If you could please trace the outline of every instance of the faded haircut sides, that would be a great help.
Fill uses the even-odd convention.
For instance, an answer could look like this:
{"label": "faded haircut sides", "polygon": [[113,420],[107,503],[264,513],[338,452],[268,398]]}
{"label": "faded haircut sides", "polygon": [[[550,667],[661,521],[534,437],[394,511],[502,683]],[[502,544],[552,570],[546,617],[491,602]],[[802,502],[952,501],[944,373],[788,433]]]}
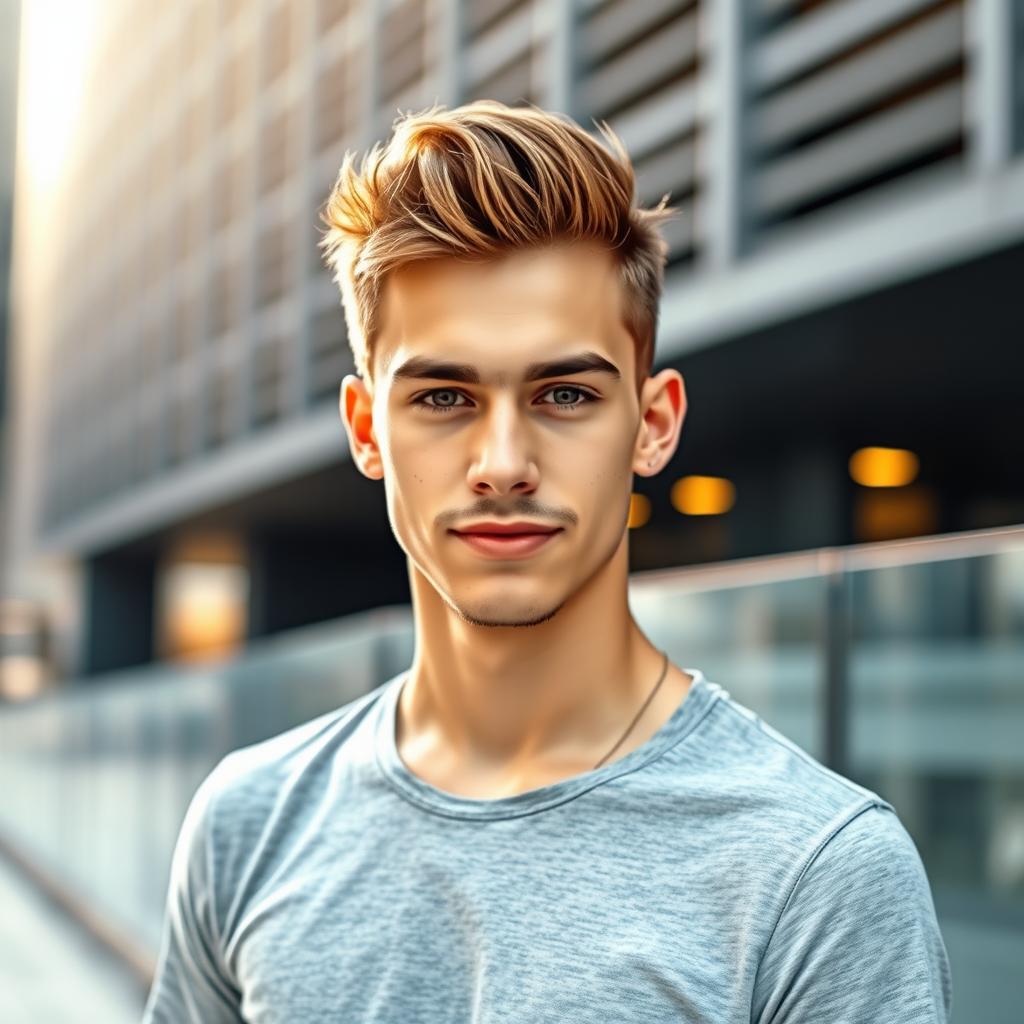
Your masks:
{"label": "faded haircut sides", "polygon": [[517,249],[564,242],[590,242],[604,247],[615,257],[624,295],[623,323],[635,343],[637,392],[651,369],[668,246],[658,230],[661,223],[679,211],[667,206],[667,193],[653,209],[634,206],[635,174],[624,145],[604,121],[597,125],[611,152],[568,117],[532,106],[512,107],[494,100],[478,100],[449,110],[438,103],[417,113],[400,113],[387,144],[374,143],[357,169],[355,153],[348,151],[319,218],[328,226],[318,244],[341,292],[348,337],[357,373],[372,386],[373,349],[379,329],[382,289],[386,274],[414,261],[446,256],[468,261],[493,259]]}

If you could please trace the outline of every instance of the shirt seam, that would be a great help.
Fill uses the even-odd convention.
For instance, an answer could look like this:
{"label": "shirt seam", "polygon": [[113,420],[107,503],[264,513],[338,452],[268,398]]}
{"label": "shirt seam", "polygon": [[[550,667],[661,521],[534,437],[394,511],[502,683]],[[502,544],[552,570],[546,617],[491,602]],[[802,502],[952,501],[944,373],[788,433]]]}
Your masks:
{"label": "shirt seam", "polygon": [[755,726],[759,734],[778,746],[796,755],[817,773],[835,781],[859,798],[881,803],[890,810],[895,809],[878,794],[866,789],[829,768],[793,742],[775,735],[760,727],[760,718],[756,721],[749,720],[729,697],[723,703],[729,710],[738,715],[749,725]]}
{"label": "shirt seam", "polygon": [[861,815],[874,808],[882,810],[892,810],[889,804],[877,797],[868,797],[862,802],[845,811],[845,817],[840,818],[824,835],[810,852],[789,888],[785,901],[778,913],[761,951],[760,962],[768,949],[785,913],[792,901],[800,882],[828,844],[844,829]]}

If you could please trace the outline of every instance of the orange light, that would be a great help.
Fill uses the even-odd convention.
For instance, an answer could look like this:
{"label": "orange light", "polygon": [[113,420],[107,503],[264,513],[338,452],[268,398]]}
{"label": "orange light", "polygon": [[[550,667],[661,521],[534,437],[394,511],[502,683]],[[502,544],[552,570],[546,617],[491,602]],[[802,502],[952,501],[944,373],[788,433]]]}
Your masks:
{"label": "orange light", "polygon": [[242,565],[187,562],[174,563],[164,571],[162,581],[162,656],[174,660],[189,661],[217,659],[233,653],[244,643],[247,611],[248,569]]}
{"label": "orange light", "polygon": [[866,487],[901,487],[910,483],[918,476],[919,464],[918,457],[909,450],[894,448],[872,446],[862,448],[853,453],[849,461],[849,472],[855,482]]}
{"label": "orange light", "polygon": [[646,496],[633,492],[630,496],[629,516],[627,525],[629,529],[634,529],[644,525],[649,521],[651,514],[651,505],[650,501]]}
{"label": "orange light", "polygon": [[0,659],[0,700],[16,701],[30,699],[41,692],[46,684],[44,663],[37,657],[26,655],[9,655]]}
{"label": "orange light", "polygon": [[700,475],[689,475],[675,482],[671,491],[671,501],[674,508],[684,515],[720,515],[730,510],[735,503],[736,491],[734,484],[726,478]]}

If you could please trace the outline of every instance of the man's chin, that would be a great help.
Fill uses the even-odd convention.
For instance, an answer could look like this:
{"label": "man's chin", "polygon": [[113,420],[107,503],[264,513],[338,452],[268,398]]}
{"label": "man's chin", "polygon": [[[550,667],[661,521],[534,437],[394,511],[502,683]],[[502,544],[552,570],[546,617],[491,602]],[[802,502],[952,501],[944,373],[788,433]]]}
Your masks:
{"label": "man's chin", "polygon": [[547,604],[508,602],[504,603],[486,602],[456,602],[448,600],[449,606],[459,619],[469,625],[494,628],[527,628],[540,625],[552,619],[562,607],[561,603]]}

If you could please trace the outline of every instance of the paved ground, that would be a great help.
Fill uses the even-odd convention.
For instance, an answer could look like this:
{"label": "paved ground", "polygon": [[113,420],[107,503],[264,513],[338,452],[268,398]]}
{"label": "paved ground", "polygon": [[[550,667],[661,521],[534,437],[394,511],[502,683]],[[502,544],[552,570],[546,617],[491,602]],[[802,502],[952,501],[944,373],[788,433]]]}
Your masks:
{"label": "paved ground", "polygon": [[25,878],[14,866],[0,854],[0,1021],[4,1024],[101,1024],[139,1024],[146,995],[130,972]]}

